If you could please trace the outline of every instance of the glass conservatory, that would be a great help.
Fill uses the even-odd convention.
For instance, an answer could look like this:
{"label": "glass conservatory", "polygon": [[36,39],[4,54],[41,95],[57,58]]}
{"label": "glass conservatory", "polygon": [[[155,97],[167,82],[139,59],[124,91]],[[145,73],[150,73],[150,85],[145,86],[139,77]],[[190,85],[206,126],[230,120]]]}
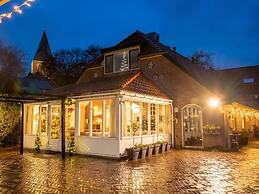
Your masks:
{"label": "glass conservatory", "polygon": [[[126,148],[131,147],[135,144],[150,144],[159,141],[165,141],[172,142],[172,104],[171,100],[137,94],[124,93],[123,95],[119,95],[114,93],[114,94],[100,96],[82,97],[75,98],[75,103],[65,107],[65,133],[66,145],[69,138],[74,138],[76,147],[76,152],[80,154],[85,154],[102,156],[119,158],[123,156]],[[24,113],[24,147],[33,149],[36,136],[38,135],[41,139],[42,145],[42,149],[56,151],[61,151],[61,101],[51,101],[49,102],[25,104]]]}

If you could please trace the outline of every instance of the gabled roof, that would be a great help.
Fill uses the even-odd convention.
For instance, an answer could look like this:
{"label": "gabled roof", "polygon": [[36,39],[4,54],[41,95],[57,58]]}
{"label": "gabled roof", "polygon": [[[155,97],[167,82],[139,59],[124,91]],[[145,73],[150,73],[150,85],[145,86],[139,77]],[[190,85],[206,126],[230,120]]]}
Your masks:
{"label": "gabled roof", "polygon": [[166,56],[167,57],[184,71],[193,77],[200,82],[205,81],[201,79],[205,76],[205,72],[197,65],[193,63],[192,62],[191,60],[175,51],[172,50],[171,47],[163,44],[159,41],[152,38],[153,37],[148,35],[151,33],[146,34],[138,30],[137,31],[133,33],[123,40],[114,46],[101,50],[104,52],[102,53],[110,52],[121,49],[133,46],[140,45],[141,48],[139,58],[152,55],[162,54]]}
{"label": "gabled roof", "polygon": [[38,48],[34,57],[33,60],[44,61],[45,61],[52,57],[51,51],[48,40],[45,30],[44,31],[42,37],[39,44]]}
{"label": "gabled roof", "polygon": [[118,90],[123,91],[127,91],[137,93],[154,96],[166,99],[170,98],[163,92],[140,72],[140,71],[136,72],[129,72],[122,74],[118,74],[113,76],[103,77],[84,83],[81,83],[73,84],[52,90],[52,91],[48,92],[48,94],[54,95],[69,96],[73,96],[80,95],[103,92],[114,91]]}

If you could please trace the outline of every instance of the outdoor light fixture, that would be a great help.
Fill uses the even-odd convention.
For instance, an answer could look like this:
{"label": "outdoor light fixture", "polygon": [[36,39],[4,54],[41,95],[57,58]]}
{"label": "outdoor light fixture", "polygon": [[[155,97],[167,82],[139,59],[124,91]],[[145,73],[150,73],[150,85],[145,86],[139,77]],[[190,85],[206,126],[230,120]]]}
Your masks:
{"label": "outdoor light fixture", "polygon": [[218,99],[216,98],[211,98],[210,100],[209,98],[208,105],[213,108],[217,108],[218,107],[220,103]]}

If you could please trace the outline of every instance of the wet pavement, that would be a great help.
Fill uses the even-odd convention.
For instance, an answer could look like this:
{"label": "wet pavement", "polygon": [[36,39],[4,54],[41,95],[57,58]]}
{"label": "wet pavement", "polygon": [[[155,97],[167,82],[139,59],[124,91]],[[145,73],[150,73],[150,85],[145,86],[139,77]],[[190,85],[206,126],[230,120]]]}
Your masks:
{"label": "wet pavement", "polygon": [[183,150],[174,150],[149,159],[136,162],[120,161],[78,156],[74,156],[62,161],[59,154],[41,154],[25,153],[23,156],[15,154],[5,156],[0,154],[0,193],[74,193],[154,193],[158,194],[165,193],[259,193],[259,148],[247,148],[238,153],[212,152],[205,151]]}

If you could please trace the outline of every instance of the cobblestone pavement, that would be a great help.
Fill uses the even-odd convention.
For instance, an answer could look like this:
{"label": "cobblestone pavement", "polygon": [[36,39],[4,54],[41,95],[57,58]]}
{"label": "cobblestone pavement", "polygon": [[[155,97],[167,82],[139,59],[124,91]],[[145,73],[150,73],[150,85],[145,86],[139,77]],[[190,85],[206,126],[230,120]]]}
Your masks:
{"label": "cobblestone pavement", "polygon": [[22,156],[18,155],[9,156],[0,158],[0,193],[74,193],[157,193],[155,194],[167,193],[259,193],[259,149],[255,148],[244,149],[241,153],[234,153],[214,152],[187,150],[174,150],[152,158],[136,162],[109,160],[78,156],[70,157],[63,161],[58,154],[48,154],[50,155],[26,153]]}

